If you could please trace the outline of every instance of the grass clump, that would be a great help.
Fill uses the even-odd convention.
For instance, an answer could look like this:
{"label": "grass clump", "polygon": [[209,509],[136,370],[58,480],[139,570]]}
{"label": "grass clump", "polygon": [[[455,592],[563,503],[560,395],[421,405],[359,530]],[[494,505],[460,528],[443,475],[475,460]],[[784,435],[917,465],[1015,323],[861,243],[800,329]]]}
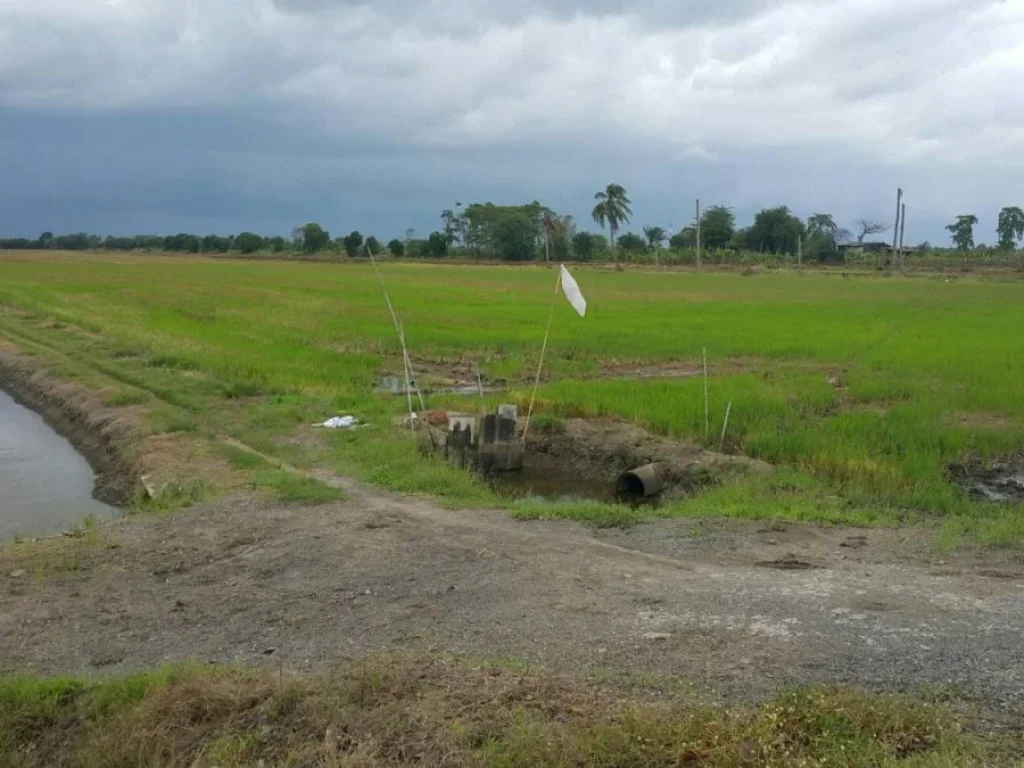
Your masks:
{"label": "grass clump", "polygon": [[625,700],[581,686],[502,665],[485,667],[431,657],[391,657],[360,662],[320,678],[284,678],[255,671],[186,668],[111,680],[15,678],[0,680],[0,767],[131,765],[135,766],[252,765],[386,766],[399,765],[501,766],[732,766],[751,765],[878,766],[971,766],[1011,764],[1009,745],[985,741],[966,732],[948,710],[904,697],[831,689],[800,690],[774,697],[757,706],[727,709],[677,701]]}
{"label": "grass clump", "polygon": [[586,523],[600,528],[623,527],[635,524],[658,514],[659,510],[653,507],[641,507],[635,508],[621,504],[582,500],[573,500],[551,501],[544,499],[531,497],[517,500],[511,505],[510,514],[518,519],[533,520],[567,519]]}
{"label": "grass clump", "polygon": [[112,394],[105,400],[107,405],[113,407],[120,407],[143,404],[151,398],[148,393],[141,391],[122,390]]}
{"label": "grass clump", "polygon": [[269,469],[256,472],[252,481],[253,488],[268,489],[282,502],[310,505],[325,504],[345,499],[345,493],[339,489],[333,488],[313,478],[301,475],[282,469]]}
{"label": "grass clump", "polygon": [[150,514],[165,514],[186,508],[201,501],[208,496],[209,488],[203,480],[190,480],[186,481],[173,481],[167,483],[155,491],[153,495],[141,491],[135,497],[132,507],[135,511]]}
{"label": "grass clump", "polygon": [[244,450],[235,446],[221,443],[217,448],[217,452],[228,461],[232,468],[238,470],[258,470],[267,468],[268,464],[262,457],[252,452]]}

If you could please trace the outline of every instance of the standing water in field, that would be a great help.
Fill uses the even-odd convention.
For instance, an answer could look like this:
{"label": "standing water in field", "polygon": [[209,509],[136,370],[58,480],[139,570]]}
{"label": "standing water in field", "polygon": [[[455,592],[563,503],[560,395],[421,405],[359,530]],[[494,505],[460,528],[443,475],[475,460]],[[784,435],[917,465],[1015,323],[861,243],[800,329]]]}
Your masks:
{"label": "standing water in field", "polygon": [[593,500],[612,503],[616,501],[614,480],[610,478],[599,480],[572,470],[558,466],[555,462],[544,461],[542,457],[531,456],[526,458],[522,471],[494,473],[488,475],[488,479],[494,489],[503,495],[518,498],[537,497],[555,501],[566,500]]}
{"label": "standing water in field", "polygon": [[84,520],[87,516],[108,517],[115,513],[114,509],[92,498],[95,477],[87,462],[69,443],[50,428],[40,416],[16,403],[9,395],[0,390],[0,541],[9,540],[16,535],[33,536],[65,531]]}

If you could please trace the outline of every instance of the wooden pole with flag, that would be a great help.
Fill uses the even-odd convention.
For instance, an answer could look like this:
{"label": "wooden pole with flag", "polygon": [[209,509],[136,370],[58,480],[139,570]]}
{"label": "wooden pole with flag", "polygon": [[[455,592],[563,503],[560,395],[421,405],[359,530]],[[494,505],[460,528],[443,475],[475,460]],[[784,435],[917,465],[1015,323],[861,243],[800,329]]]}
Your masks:
{"label": "wooden pole with flag", "polygon": [[555,310],[555,304],[560,287],[569,302],[581,317],[585,317],[587,304],[576,281],[565,267],[561,265],[551,299],[549,315],[533,389],[529,406],[523,437],[524,444],[529,431],[547,349]]}

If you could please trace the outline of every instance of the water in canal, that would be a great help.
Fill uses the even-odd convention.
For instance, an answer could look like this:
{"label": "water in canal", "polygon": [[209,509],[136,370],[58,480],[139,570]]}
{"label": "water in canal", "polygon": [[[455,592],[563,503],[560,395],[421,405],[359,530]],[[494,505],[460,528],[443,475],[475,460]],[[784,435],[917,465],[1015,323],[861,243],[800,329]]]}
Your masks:
{"label": "water in canal", "polygon": [[69,530],[90,515],[99,518],[114,515],[114,509],[92,498],[94,475],[89,465],[66,440],[53,431],[37,414],[19,405],[8,395],[0,389],[0,541],[11,540],[15,535],[36,536]]}

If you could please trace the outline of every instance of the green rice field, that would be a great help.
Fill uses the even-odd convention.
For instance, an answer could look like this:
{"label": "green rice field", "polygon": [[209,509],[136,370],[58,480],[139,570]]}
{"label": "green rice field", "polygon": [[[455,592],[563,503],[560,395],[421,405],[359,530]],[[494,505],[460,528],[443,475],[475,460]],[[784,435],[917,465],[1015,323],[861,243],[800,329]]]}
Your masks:
{"label": "green rice field", "polygon": [[[1019,455],[1024,439],[1024,283],[1011,279],[845,276],[836,274],[615,271],[591,267],[574,270],[590,308],[584,320],[558,297],[538,411],[544,418],[607,417],[637,423],[652,432],[717,447],[727,404],[732,403],[725,448],[772,463],[771,474],[730,478],[688,500],[642,512],[594,503],[507,502],[474,477],[421,455],[407,433],[392,426],[406,401],[373,391],[382,372],[401,373],[399,342],[370,264],[211,260],[181,257],[0,252],[0,337],[43,359],[56,375],[104,390],[111,405],[142,410],[153,434],[187,433],[213,441],[226,435],[297,466],[322,466],[403,492],[430,494],[453,506],[502,505],[523,516],[571,516],[608,524],[652,514],[781,518],[890,525],[905,521],[935,522],[949,545],[965,534],[986,545],[1013,543],[1024,535],[1021,505],[974,502],[948,476],[951,463]],[[557,272],[548,268],[384,264],[381,268],[416,364],[427,372],[460,366],[507,384],[511,392],[487,396],[490,402],[528,402]],[[327,436],[322,445],[298,439],[314,421],[352,413],[372,426]],[[706,347],[710,370],[710,436],[705,438],[703,380],[695,372]],[[476,407],[474,398],[449,394],[429,397],[428,407]],[[239,466],[238,470],[267,476],[266,468]],[[219,448],[228,461],[245,462]]]}

